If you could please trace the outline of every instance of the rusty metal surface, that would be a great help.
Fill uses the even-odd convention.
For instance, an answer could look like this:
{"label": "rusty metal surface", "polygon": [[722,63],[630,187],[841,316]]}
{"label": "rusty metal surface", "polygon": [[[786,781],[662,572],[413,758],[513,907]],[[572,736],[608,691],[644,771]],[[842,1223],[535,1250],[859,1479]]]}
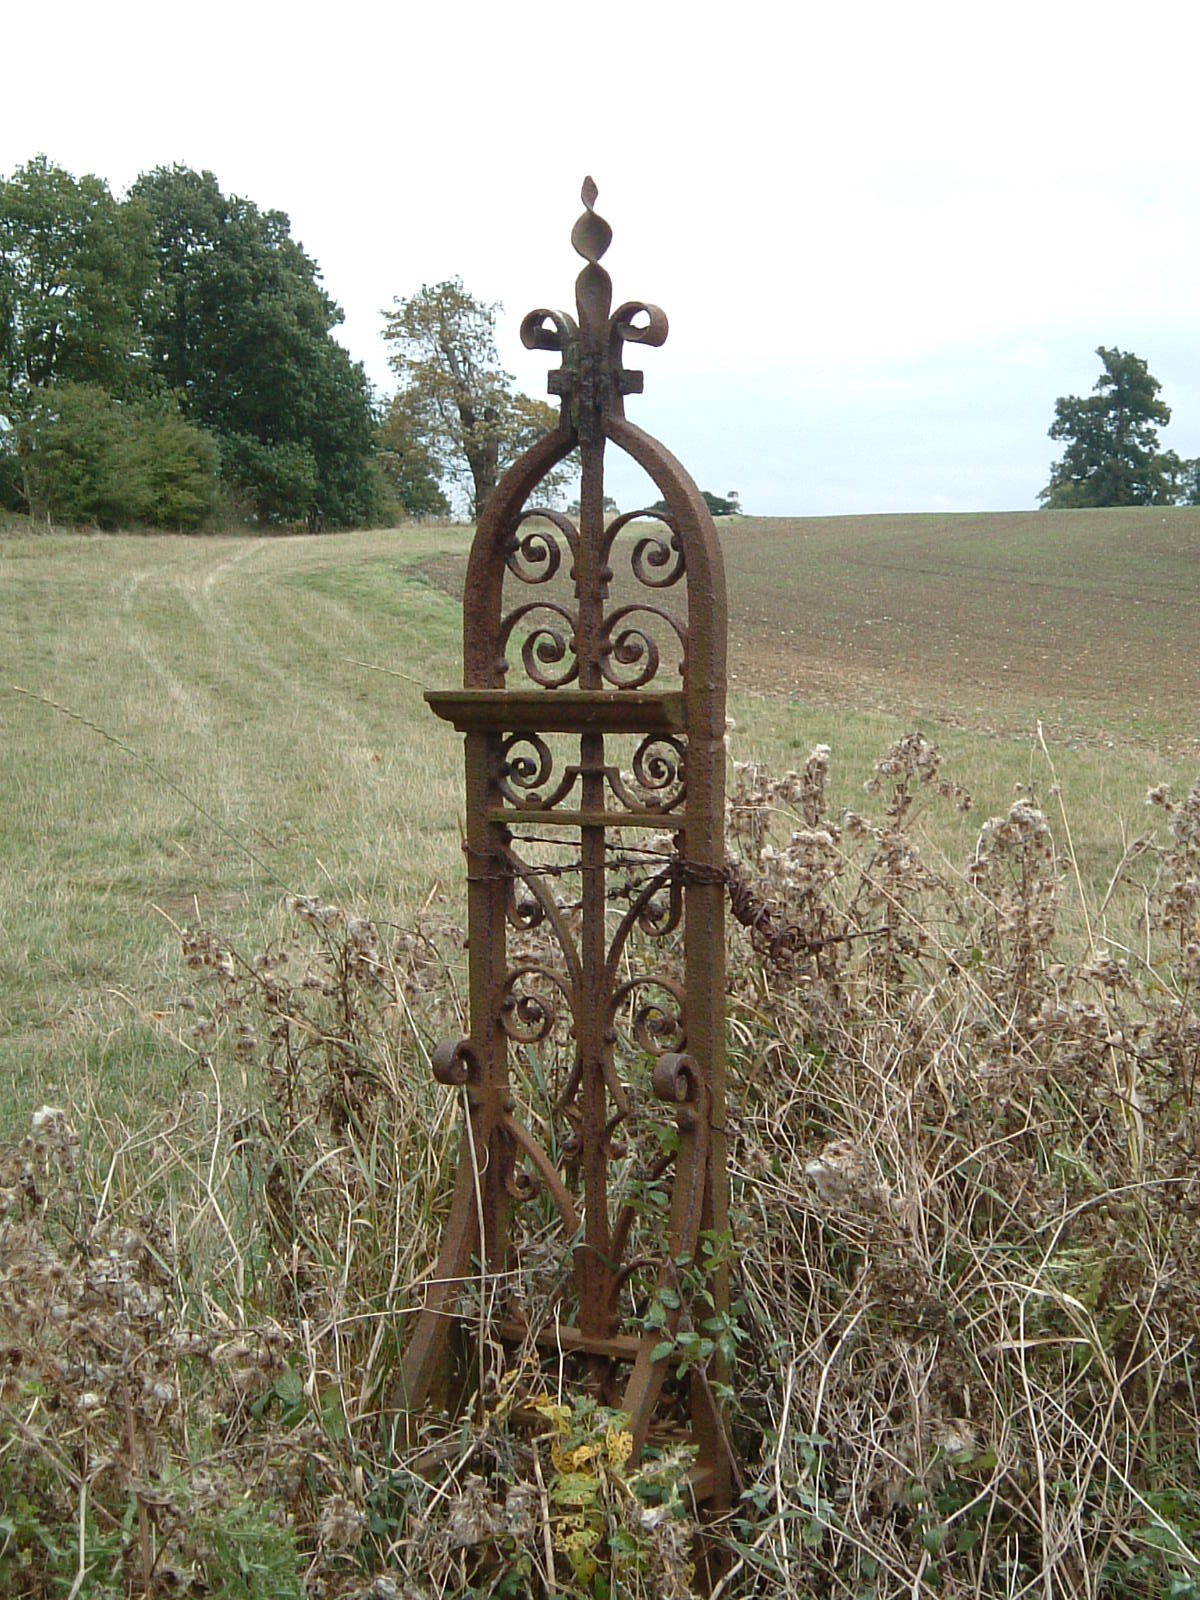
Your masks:
{"label": "rusty metal surface", "polygon": [[[713,1511],[728,1506],[732,1463],[714,1392],[725,1375],[718,1353],[680,1385],[670,1356],[655,1356],[689,1318],[696,1326],[729,1306],[722,1253],[703,1246],[727,1233],[724,1037],[724,772],[726,607],[722,561],[713,522],[695,484],[671,454],[624,417],[624,396],[642,391],[642,374],[622,364],[626,344],[662,345],[668,324],[659,308],[628,301],[613,310],[611,279],[599,262],[612,239],[589,178],[571,241],[585,264],[576,281],[576,316],[536,309],[521,325],[524,344],[561,355],[548,387],[561,401],[561,421],[502,478],[480,521],[470,555],[464,602],[464,688],[429,694],[430,707],[465,735],[470,1035],[435,1052],[434,1074],[461,1092],[466,1109],[462,1154],[441,1254],[403,1364],[403,1405],[411,1415],[444,1400],[452,1334],[466,1287],[507,1267],[513,1206],[537,1196],[557,1216],[571,1291],[556,1304],[553,1346],[579,1363],[579,1381],[629,1414],[637,1452],[660,1426],[683,1431],[697,1450],[694,1488]],[[669,510],[604,518],[604,457],[608,443],[625,450],[648,474]],[[583,475],[578,519],[535,508],[534,495],[547,473],[578,447]],[[553,1072],[556,1049],[564,1065],[549,1108],[535,1118],[522,1103],[522,1080],[535,1070]],[[492,1338],[516,1341],[528,1325],[499,1295]],[[641,1219],[638,1196],[656,1186],[665,1212],[657,1234]],[[666,1318],[647,1326],[646,1306],[657,1301]],[[658,1239],[657,1254],[645,1259],[646,1237]],[[628,593],[613,598],[616,568]]]}

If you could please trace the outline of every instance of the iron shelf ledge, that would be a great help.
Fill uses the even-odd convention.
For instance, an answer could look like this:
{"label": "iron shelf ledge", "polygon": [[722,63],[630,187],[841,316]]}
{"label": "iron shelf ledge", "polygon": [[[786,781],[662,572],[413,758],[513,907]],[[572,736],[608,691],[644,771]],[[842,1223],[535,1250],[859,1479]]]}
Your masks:
{"label": "iron shelf ledge", "polygon": [[684,692],[651,693],[633,690],[591,691],[464,689],[427,691],[424,697],[433,712],[461,732],[591,732],[676,734],[686,732]]}

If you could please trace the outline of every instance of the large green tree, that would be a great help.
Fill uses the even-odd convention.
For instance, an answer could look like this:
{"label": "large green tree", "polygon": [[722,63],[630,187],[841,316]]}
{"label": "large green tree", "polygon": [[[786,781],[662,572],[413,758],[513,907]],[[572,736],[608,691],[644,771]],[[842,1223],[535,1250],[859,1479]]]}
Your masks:
{"label": "large green tree", "polygon": [[159,392],[149,358],[142,315],[155,270],[150,218],[143,205],[116,200],[103,180],[88,174],[79,180],[40,155],[0,182],[0,505],[52,520],[112,527],[129,523],[191,528],[200,525],[214,508],[219,483],[217,442],[183,420],[172,398]]}
{"label": "large green tree", "polygon": [[115,395],[130,395],[144,388],[148,370],[140,319],[143,300],[155,272],[148,217],[142,206],[117,201],[104,181],[89,174],[78,180],[40,154],[0,183],[0,385],[9,413],[19,412],[32,392],[57,381],[96,383]]}
{"label": "large green tree", "polygon": [[1038,496],[1047,508],[1060,509],[1173,503],[1178,494],[1181,463],[1173,451],[1159,451],[1158,428],[1170,422],[1170,409],[1159,397],[1161,385],[1149,372],[1147,362],[1133,354],[1100,346],[1096,351],[1104,366],[1091,395],[1059,397],[1048,436],[1067,444],[1062,458],[1052,465],[1050,482]]}
{"label": "large green tree", "polygon": [[213,174],[173,165],[141,176],[131,196],[150,216],[158,270],[144,306],[149,365],[163,384],[180,396],[186,414],[220,439],[224,472],[259,516],[343,525],[369,520],[379,512],[381,484],[373,458],[376,420],[364,371],[332,336],[343,315],[321,284],[318,265],[291,236],[289,218],[279,210],[262,211],[251,201],[223,194]]}
{"label": "large green tree", "polygon": [[501,366],[495,342],[496,305],[478,301],[457,278],[423,288],[409,299],[396,299],[394,309],[385,313],[385,339],[394,347],[389,360],[401,383],[397,417],[409,426],[416,444],[446,482],[466,487],[474,517],[481,515],[502,472],[543,433],[557,426],[558,412],[550,405],[517,392],[512,378]]}

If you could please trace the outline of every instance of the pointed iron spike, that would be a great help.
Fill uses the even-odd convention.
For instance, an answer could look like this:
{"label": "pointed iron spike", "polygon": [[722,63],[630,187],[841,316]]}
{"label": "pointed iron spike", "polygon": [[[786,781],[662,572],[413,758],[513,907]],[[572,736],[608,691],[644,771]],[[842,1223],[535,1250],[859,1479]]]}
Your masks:
{"label": "pointed iron spike", "polygon": [[599,193],[597,187],[591,176],[586,176],[582,185],[581,196],[584,204],[590,211],[594,206]]}

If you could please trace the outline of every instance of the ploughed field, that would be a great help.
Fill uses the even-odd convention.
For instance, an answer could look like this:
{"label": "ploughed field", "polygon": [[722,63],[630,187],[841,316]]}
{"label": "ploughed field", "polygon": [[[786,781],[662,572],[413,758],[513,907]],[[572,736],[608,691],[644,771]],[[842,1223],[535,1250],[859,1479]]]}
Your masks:
{"label": "ploughed field", "polygon": [[1200,508],[1156,510],[765,520],[732,526],[724,540],[737,643],[746,660],[734,663],[740,688],[930,717],[982,730],[1018,731],[1041,717],[1048,732],[1063,738],[1140,737],[1195,752],[1200,742]]}
{"label": "ploughed field", "polygon": [[[1048,737],[1070,741],[1143,740],[1184,755],[1200,750],[1200,508],[818,518],[724,519],[719,523],[729,586],[731,691],[1007,734],[1027,732],[1040,718]],[[461,596],[464,558],[443,555],[427,565],[430,577]]]}

